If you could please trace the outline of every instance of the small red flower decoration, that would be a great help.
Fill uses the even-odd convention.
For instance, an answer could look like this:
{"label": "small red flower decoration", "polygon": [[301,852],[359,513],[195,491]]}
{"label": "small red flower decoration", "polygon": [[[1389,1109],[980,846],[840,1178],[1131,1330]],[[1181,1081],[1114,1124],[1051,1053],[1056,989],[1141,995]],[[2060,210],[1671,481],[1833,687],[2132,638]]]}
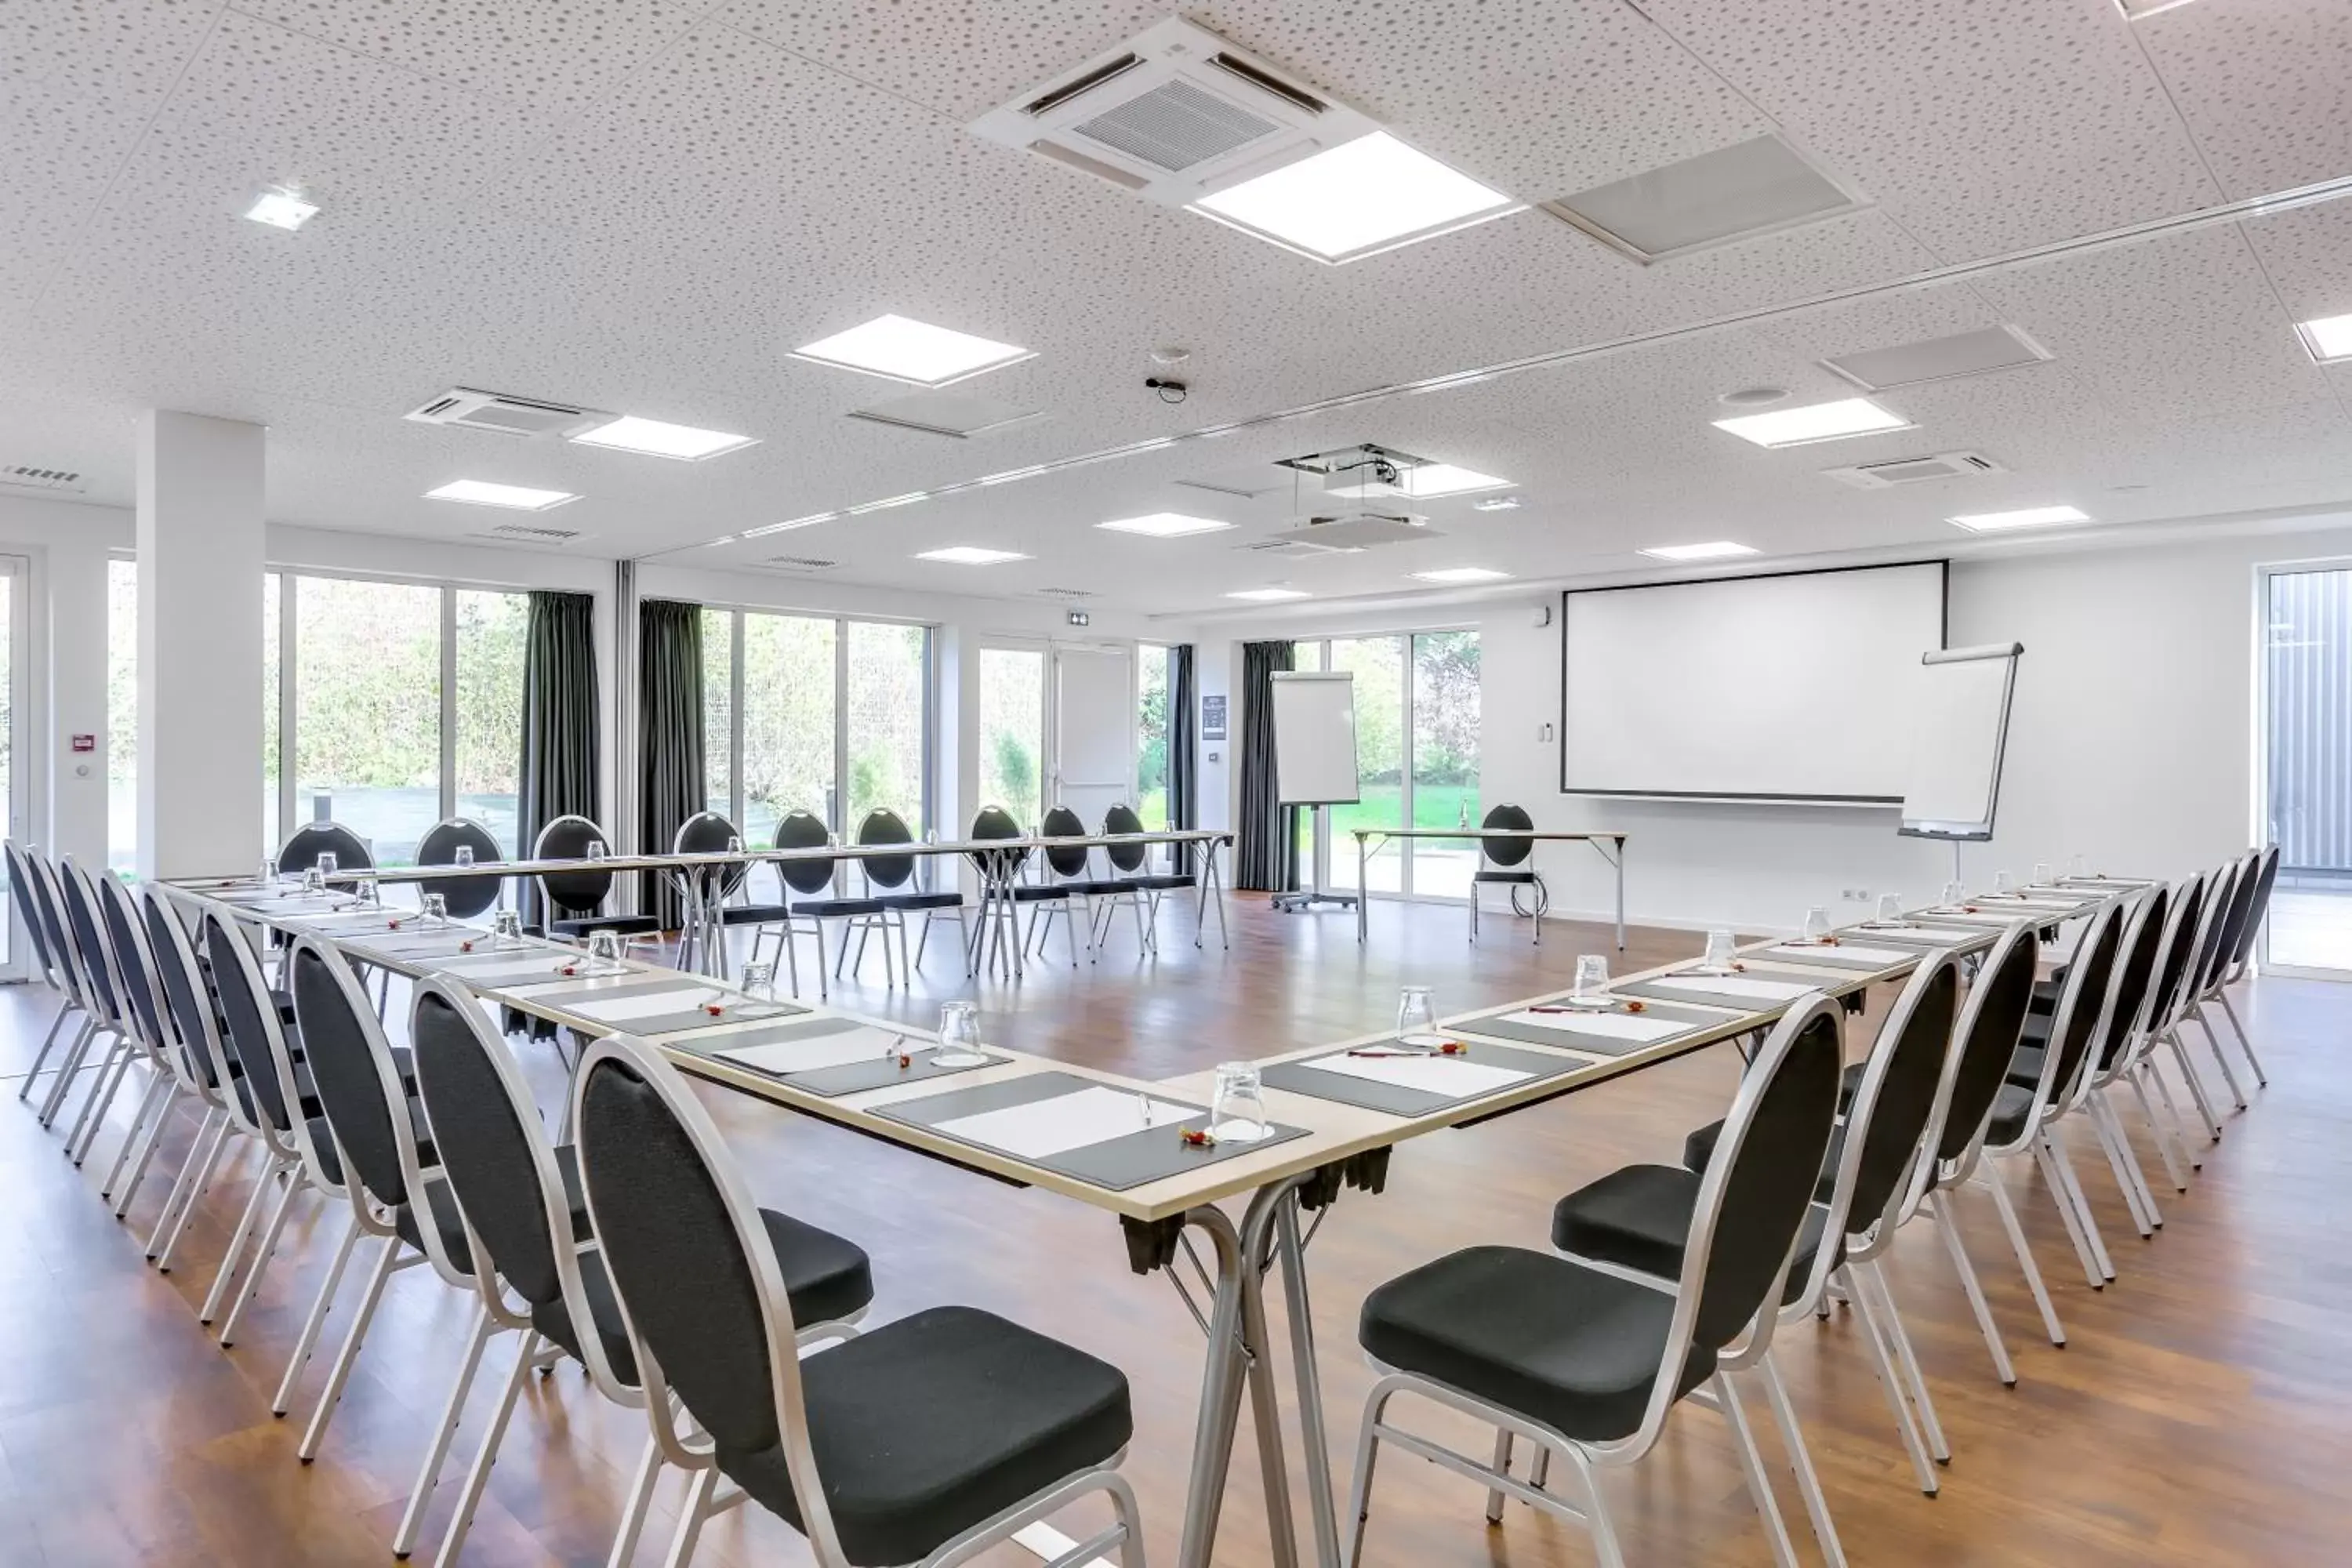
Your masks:
{"label": "small red flower decoration", "polygon": [[578,970],[576,964],[567,963],[560,967],[559,973],[566,977],[576,976]]}
{"label": "small red flower decoration", "polygon": [[1449,1041],[1443,1042],[1439,1048],[1440,1054],[1450,1056],[1466,1054],[1466,1047],[1461,1041]]}
{"label": "small red flower decoration", "polygon": [[1213,1146],[1215,1141],[1212,1133],[1202,1129],[1184,1129],[1180,1134],[1182,1143],[1189,1147],[1205,1148]]}
{"label": "small red flower decoration", "polygon": [[911,1068],[911,1053],[900,1053],[897,1058],[897,1065],[902,1070]]}
{"label": "small red flower decoration", "polygon": [[715,1017],[722,1015],[724,1010],[723,1004],[713,1002],[705,1005],[705,1010],[710,1016]]}
{"label": "small red flower decoration", "polygon": [[1646,1004],[1639,1000],[1629,1000],[1626,1005],[1626,1011],[1630,1014],[1639,1014],[1646,1011]]}
{"label": "small red flower decoration", "polygon": [[461,941],[459,952],[463,953],[471,953],[474,950],[474,942],[470,939],[465,939]]}

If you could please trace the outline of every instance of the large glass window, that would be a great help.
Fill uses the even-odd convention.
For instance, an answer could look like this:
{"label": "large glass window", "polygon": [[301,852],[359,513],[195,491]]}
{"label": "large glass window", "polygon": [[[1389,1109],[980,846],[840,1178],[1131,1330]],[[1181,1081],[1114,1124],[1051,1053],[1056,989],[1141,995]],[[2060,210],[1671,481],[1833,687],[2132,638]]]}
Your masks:
{"label": "large glass window", "polygon": [[[1476,631],[1460,630],[1418,634],[1412,637],[1412,823],[1416,828],[1471,827],[1479,824],[1480,641]],[[1469,898],[1479,853],[1475,840],[1421,839],[1411,841],[1412,887],[1417,895]]]}
{"label": "large glass window", "polygon": [[379,866],[413,865],[418,841],[441,815],[442,592],[431,586],[310,576],[298,580],[295,621],[296,733],[295,738],[296,824],[333,820],[368,840]]}
{"label": "large glass window", "polygon": [[2265,964],[2337,977],[2352,970],[2352,706],[2345,699],[2352,688],[2352,569],[2274,571],[2265,577],[2265,659],[2263,721],[2265,843],[2277,846],[2281,860],[2263,935]]}
{"label": "large glass window", "polygon": [[[1353,889],[1356,884],[1358,863],[1353,828],[1405,826],[1405,787],[1404,642],[1400,637],[1333,639],[1329,645],[1329,669],[1353,673],[1360,802],[1330,807],[1331,886]],[[1392,893],[1403,891],[1403,857],[1392,847],[1371,858],[1366,870],[1368,890]]]}
{"label": "large glass window", "polygon": [[[1345,670],[1353,674],[1360,801],[1327,808],[1311,848],[1302,847],[1302,879],[1326,889],[1354,890],[1359,875],[1355,831],[1359,827],[1466,828],[1479,823],[1480,640],[1473,629],[1305,641],[1297,645],[1296,668]],[[1391,841],[1372,853],[1364,869],[1369,892],[1449,898],[1468,897],[1478,858],[1475,840],[1433,839]]]}
{"label": "large glass window", "polygon": [[478,820],[510,851],[518,846],[520,750],[529,605],[527,595],[495,591],[458,590],[454,595],[454,669],[455,682],[453,757],[456,815]]}
{"label": "large glass window", "polygon": [[264,579],[263,658],[263,757],[262,844],[274,847],[283,840],[280,824],[282,688],[280,680],[283,602],[279,574],[268,573]]}
{"label": "large glass window", "polygon": [[108,786],[108,864],[119,872],[134,869],[138,853],[138,571],[135,560],[111,560],[109,565],[107,626],[108,642],[106,767]]}
{"label": "large glass window", "polygon": [[984,647],[981,649],[980,718],[982,804],[1002,805],[1025,828],[1036,826],[1042,814],[1043,701],[1045,657],[1044,650]]}
{"label": "large glass window", "polygon": [[879,808],[895,812],[919,837],[929,826],[924,773],[929,710],[927,627],[852,621],[847,624],[845,721],[849,805],[844,831],[852,833],[867,814]]}
{"label": "large glass window", "polygon": [[845,837],[854,835],[865,814],[879,806],[896,810],[918,835],[928,826],[930,637],[927,626],[814,617],[759,611],[704,609],[706,795],[709,808],[730,816],[752,845],[772,844],[778,822],[791,810],[807,810]]}
{"label": "large glass window", "polygon": [[1169,826],[1170,734],[1169,691],[1170,650],[1162,645],[1142,644],[1138,649],[1138,771],[1136,798],[1138,813],[1147,829],[1157,830]]}

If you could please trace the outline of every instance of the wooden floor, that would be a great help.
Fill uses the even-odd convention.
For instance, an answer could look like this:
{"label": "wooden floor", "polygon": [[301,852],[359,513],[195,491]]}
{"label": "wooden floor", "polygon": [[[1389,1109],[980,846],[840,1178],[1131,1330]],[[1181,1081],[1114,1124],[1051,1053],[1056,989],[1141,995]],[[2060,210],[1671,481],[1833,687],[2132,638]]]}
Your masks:
{"label": "wooden floor", "polygon": [[[2249,1017],[2273,1079],[2231,1129],[2152,1244],[2137,1239],[2104,1167],[2080,1163],[2122,1279],[2099,1294],[2087,1289],[2038,1182],[2018,1173],[2033,1240],[2072,1338],[2063,1352],[2047,1344],[1980,1194],[1964,1194],[1968,1234],[2019,1365],[2019,1386],[2000,1386],[1934,1236],[1906,1231],[1889,1267],[1956,1453],[1938,1500],[1918,1495],[1848,1319],[1783,1333],[1783,1362],[1852,1561],[1864,1564],[2345,1563],[2352,1553],[2352,988],[2283,980],[2255,986]],[[171,1277],[156,1275],[141,1248],[168,1181],[152,1178],[123,1226],[96,1198],[121,1119],[77,1173],[25,1106],[0,1104],[0,1564],[379,1563],[461,1346],[469,1305],[422,1269],[397,1275],[319,1462],[294,1461],[299,1418],[273,1421],[267,1405],[340,1221],[296,1224],[236,1351],[220,1352],[194,1317],[247,1188],[244,1167],[215,1185]],[[716,1090],[711,1100],[762,1201],[857,1238],[875,1257],[877,1321],[943,1301],[976,1303],[1076,1342],[1127,1370],[1139,1428],[1127,1467],[1143,1504],[1153,1563],[1172,1562],[1202,1346],[1164,1280],[1129,1276],[1114,1221],[1068,1201],[993,1184]],[[1384,1025],[1401,981],[1433,984],[1446,1011],[1563,984],[1579,950],[1602,951],[1598,929],[1555,926],[1538,950],[1518,922],[1489,921],[1485,947],[1468,950],[1459,910],[1377,905],[1369,951],[1345,914],[1281,915],[1245,897],[1233,901],[1233,948],[1196,951],[1173,913],[1160,960],[1139,963],[1127,937],[1096,967],[1047,966],[982,994],[992,1039],[1076,1061],[1158,1076]],[[1357,1304],[1381,1280],[1445,1250],[1479,1241],[1542,1246],[1554,1198],[1629,1160],[1674,1160],[1685,1130],[1721,1112],[1738,1065],[1726,1049],[1397,1152],[1386,1194],[1344,1199],[1310,1253],[1334,1447],[1346,1459],[1370,1378],[1353,1344]],[[643,1420],[604,1405],[568,1364],[526,1394],[464,1561],[489,1565],[601,1564]],[[1635,1563],[1702,1565],[1769,1561],[1716,1415],[1685,1407],[1649,1460],[1605,1483]],[[1395,1455],[1376,1495],[1366,1562],[1390,1568],[1547,1568],[1591,1561],[1582,1533],[1516,1507],[1499,1530],[1484,1525],[1477,1489]],[[702,1568],[806,1563],[798,1536],[747,1508],[705,1534]],[[1237,1567],[1266,1562],[1255,1456],[1244,1427],[1217,1562]],[[49,1016],[45,993],[0,992],[0,1074],[21,1074]],[[939,942],[928,987],[898,998],[874,985],[835,991],[848,1005],[918,1017],[962,987]],[[1639,931],[1622,967],[1696,952],[1693,935]],[[532,1069],[551,1105],[561,1074],[543,1054]],[[499,1348],[481,1381],[485,1405],[511,1350]],[[1801,1552],[1811,1552],[1792,1494],[1783,1492]]]}

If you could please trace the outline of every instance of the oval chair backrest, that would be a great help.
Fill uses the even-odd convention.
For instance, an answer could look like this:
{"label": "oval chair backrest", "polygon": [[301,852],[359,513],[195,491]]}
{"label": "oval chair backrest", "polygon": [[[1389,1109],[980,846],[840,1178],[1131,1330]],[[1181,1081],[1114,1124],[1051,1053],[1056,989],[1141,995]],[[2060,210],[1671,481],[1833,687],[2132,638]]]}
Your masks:
{"label": "oval chair backrest", "polygon": [[[735,824],[721,813],[705,810],[687,818],[674,836],[671,850],[674,854],[721,853],[728,849],[730,841],[740,842],[740,834]],[[706,888],[716,883],[717,896],[722,899],[733,893],[742,884],[748,873],[748,863],[739,863],[703,873]]]}
{"label": "oval chair backrest", "polygon": [[204,944],[230,1045],[269,1124],[293,1137],[315,1182],[321,1179],[325,1171],[311,1143],[307,1121],[290,1102],[283,1088],[294,1072],[291,1055],[275,1001],[246,936],[230,919],[209,910],[203,918]]}
{"label": "oval chair backrest", "polygon": [[320,1101],[351,1176],[381,1205],[400,1205],[409,1199],[400,1144],[404,1129],[395,1124],[371,1040],[373,1015],[342,957],[306,937],[298,941],[288,960],[299,1035]]}
{"label": "oval chair backrest", "polygon": [[2148,1004],[2159,965],[2165,923],[2169,906],[2168,889],[2160,885],[2144,891],[2131,905],[2122,921],[2122,935],[2111,977],[2108,1003],[2089,1069],[2095,1073],[2107,1069],[2127,1050],[2145,1025]]}
{"label": "oval chair backrest", "polygon": [[[896,813],[885,807],[869,811],[857,826],[856,840],[860,846],[913,843],[914,838],[906,822]],[[917,862],[912,855],[864,857],[860,864],[868,887],[880,889],[895,889],[905,886],[913,877]]]}
{"label": "oval chair backrest", "polygon": [[2150,1013],[2149,1027],[2159,1034],[2172,1027],[2185,1005],[2189,968],[2197,943],[2199,918],[2202,909],[2208,879],[2203,873],[2174,884],[2169,890],[2172,900]]}
{"label": "oval chair backrest", "polygon": [[[830,830],[822,819],[803,808],[787,813],[778,823],[774,843],[777,849],[814,849],[830,845]],[[778,861],[778,870],[788,890],[806,897],[822,891],[833,882],[835,861],[831,856]]]}
{"label": "oval chair backrest", "polygon": [[67,920],[58,869],[47,857],[37,854],[27,855],[33,890],[55,969],[79,1006],[87,1003],[87,967]]}
{"label": "oval chair backrest", "polygon": [[95,893],[109,942],[116,954],[116,973],[125,993],[131,1018],[145,1045],[167,1059],[177,1058],[176,1067],[185,1081],[215,1086],[208,1071],[196,1068],[194,1059],[181,1051],[175,1028],[165,1019],[146,948],[145,937],[127,889],[118,877],[108,875],[96,885]]}
{"label": "oval chair backrest", "polygon": [[[1735,1340],[1768,1304],[1779,1301],[1784,1273],[1819,1180],[1834,1122],[1842,1068],[1840,1013],[1836,1005],[1813,993],[1792,1002],[1748,1070],[1701,1181],[1679,1283],[1676,1323],[1687,1322],[1687,1345],[1717,1352]],[[1683,1383],[1684,1357],[1669,1354],[1659,1383]]]}
{"label": "oval chair backrest", "polygon": [[335,853],[338,871],[373,868],[374,863],[367,843],[351,829],[332,821],[306,823],[287,838],[278,853],[276,863],[280,873],[299,873],[316,866],[320,853]]}
{"label": "oval chair backrest", "polygon": [[[487,1024],[480,1010],[437,984],[420,984],[414,1000],[410,1023],[418,1088],[434,1133],[435,1148],[459,1208],[500,1276],[530,1305],[544,1308],[563,1299],[535,1140],[544,1142],[534,1110],[526,1126],[509,1082],[489,1053],[496,1047],[482,1037]],[[583,1328],[580,1338],[595,1338]]]}
{"label": "oval chair backrest", "polygon": [[2230,913],[2236,900],[2240,882],[2254,875],[2254,868],[2249,861],[2230,861],[2214,869],[2208,883],[2190,976],[2189,1000],[2201,996],[2219,972],[2224,960]]}
{"label": "oval chair backrest", "polygon": [[36,879],[28,855],[11,839],[5,842],[5,851],[12,900],[16,909],[18,928],[26,933],[32,944],[37,967],[43,978],[54,980],[57,967],[37,904]]}
{"label": "oval chair backrest", "polygon": [[92,883],[70,855],[60,864],[60,890],[75,943],[83,957],[85,980],[102,1016],[110,1022],[122,1019],[122,1005],[116,982],[113,956],[100,930],[99,918],[92,903]]}
{"label": "oval chair backrest", "polygon": [[[420,840],[415,859],[419,867],[454,865],[460,847],[470,848],[477,863],[494,863],[505,859],[504,852],[494,835],[483,825],[468,818],[449,818],[435,825]],[[418,891],[442,893],[449,914],[456,919],[468,919],[488,910],[499,899],[502,880],[495,876],[432,879],[420,883]]]}
{"label": "oval chair backrest", "polygon": [[[156,982],[190,1070],[198,1074],[208,1087],[217,1087],[228,1079],[233,1070],[228,1050],[201,967],[169,894],[152,882],[142,890],[141,911]],[[223,1103],[236,1111],[241,1124],[246,1119],[234,1096],[226,1096]]]}
{"label": "oval chair backrest", "polygon": [[2231,963],[2256,899],[2263,856],[2259,850],[2249,850],[2232,864],[2231,891],[2217,923],[2217,931],[2208,945],[2206,961],[2201,967],[2200,994],[2213,988]]}
{"label": "oval chair backrest", "polygon": [[795,1330],[772,1245],[715,1127],[671,1068],[628,1035],[602,1039],[589,1049],[578,1072],[575,1104],[582,1179],[606,1266],[651,1377],[654,1368],[722,1455],[782,1449],[795,1498],[819,1500],[800,1521],[820,1562],[841,1562],[799,1410],[788,1416],[780,1405],[800,1403],[799,1363],[791,1352]]}
{"label": "oval chair backrest", "polygon": [[1938,1163],[1958,1160],[1976,1146],[1994,1109],[2030,1011],[2040,952],[2039,940],[2030,924],[2020,922],[2006,929],[1984,960],[1963,1006],[1954,1047],[1957,1058],[1940,1129],[1937,1154]]}
{"label": "oval chair backrest", "polygon": [[[991,805],[982,807],[974,816],[969,837],[972,840],[1010,839],[1023,837],[1023,830],[1012,814],[1002,806]],[[972,852],[969,858],[986,873],[992,866],[998,874],[1008,878],[1025,862],[1029,850],[1024,848]]]}
{"label": "oval chair backrest", "polygon": [[[543,873],[538,878],[542,890],[559,918],[567,913],[589,913],[598,910],[611,889],[614,874],[608,870],[584,869]],[[610,844],[603,829],[585,816],[570,814],[552,819],[541,829],[530,855],[536,860],[584,859],[590,844]]]}
{"label": "oval chair backrest", "polygon": [[2262,850],[2248,917],[2242,923],[2229,960],[2229,966],[2233,970],[2246,963],[2251,958],[2270,904],[2279,869],[2280,849],[2275,844]]}
{"label": "oval chair backrest", "polygon": [[2120,952],[2126,908],[2112,900],[2094,912],[2078,942],[2057,1002],[2044,1053],[2042,1079],[2037,1089],[2038,1104],[2063,1103],[2094,1046],[2103,1037],[2116,962]]}
{"label": "oval chair backrest", "polygon": [[[1115,871],[1132,875],[1144,868],[1149,854],[1148,846],[1139,843],[1106,845],[1106,856]],[[1114,804],[1106,812],[1102,826],[1103,836],[1139,834],[1146,830],[1138,813],[1129,805]]]}
{"label": "oval chair backrest", "polygon": [[[1048,845],[1044,851],[1047,865],[1055,876],[1066,879],[1083,877],[1087,870],[1091,854],[1089,847]],[[1050,837],[1080,837],[1086,835],[1085,825],[1076,813],[1063,805],[1055,805],[1045,814],[1041,826],[1041,835]]]}
{"label": "oval chair backrest", "polygon": [[[1953,1049],[1961,984],[1958,961],[1947,952],[1924,957],[1884,1020],[1847,1115],[1849,1148],[1842,1163],[1852,1169],[1839,1173],[1847,1185],[1842,1221],[1846,1232],[1860,1232],[1889,1215],[1889,1209],[1915,1166],[1931,1121],[1948,1053]],[[1858,1142],[1852,1129],[1863,1129]]]}
{"label": "oval chair backrest", "polygon": [[[1480,840],[1481,857],[1487,862],[1499,868],[1514,868],[1527,861],[1533,853],[1533,841],[1520,839]],[[1520,805],[1507,803],[1491,807],[1482,818],[1481,826],[1487,829],[1531,831],[1534,826],[1530,815]]]}

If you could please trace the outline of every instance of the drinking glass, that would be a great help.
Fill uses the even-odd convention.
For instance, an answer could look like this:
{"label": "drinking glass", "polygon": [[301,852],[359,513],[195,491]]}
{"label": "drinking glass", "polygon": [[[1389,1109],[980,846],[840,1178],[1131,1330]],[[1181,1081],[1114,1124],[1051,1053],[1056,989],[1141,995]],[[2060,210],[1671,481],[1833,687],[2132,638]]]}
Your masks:
{"label": "drinking glass", "polygon": [[940,1045],[933,1056],[934,1064],[944,1067],[971,1067],[983,1064],[987,1058],[982,1050],[976,1003],[968,1001],[950,1001],[941,1005],[939,1028]]}
{"label": "drinking glass", "polygon": [[726,844],[726,852],[731,856],[739,856],[744,851],[744,842],[741,837],[730,836]]}
{"label": "drinking glass", "polygon": [[1993,891],[1999,895],[2007,895],[2012,893],[2015,888],[2014,879],[2011,873],[2005,869],[1996,871]]}
{"label": "drinking glass", "polygon": [[263,886],[268,887],[275,884],[278,877],[278,870],[276,861],[272,858],[266,857],[261,860],[257,881]]}
{"label": "drinking glass", "polygon": [[1965,884],[1958,879],[1952,879],[1944,884],[1940,900],[1944,905],[1955,907],[1961,905],[1966,901]]}
{"label": "drinking glass", "polygon": [[1273,1131],[1265,1109],[1259,1068],[1253,1063],[1236,1061],[1221,1064],[1216,1068],[1210,1131],[1218,1142],[1251,1142],[1265,1139]]}
{"label": "drinking glass", "polygon": [[501,908],[495,913],[493,931],[493,945],[503,948],[520,946],[523,941],[519,911]]}
{"label": "drinking glass", "polygon": [[742,989],[755,998],[764,1001],[775,1000],[775,964],[773,961],[758,962],[748,962],[742,966],[740,984]]}
{"label": "drinking glass", "polygon": [[339,861],[337,854],[332,851],[322,851],[317,857],[316,865],[321,875],[322,879],[332,876],[339,868]]}
{"label": "drinking glass", "polygon": [[1433,996],[1431,987],[1411,984],[1401,989],[1395,1036],[1401,1043],[1432,1048],[1439,1042],[1434,1019]]}
{"label": "drinking glass", "polygon": [[441,926],[448,923],[447,901],[446,895],[436,892],[429,892],[422,895],[421,905],[422,919],[426,925]]}
{"label": "drinking glass", "polygon": [[2078,853],[2071,857],[2069,863],[2069,876],[2075,879],[2084,879],[2091,876],[2088,858],[2084,854]]}
{"label": "drinking glass", "polygon": [[2046,862],[2037,862],[2032,868],[2032,884],[2038,887],[2046,887],[2051,885],[2053,879],[2053,870],[2052,865]]}
{"label": "drinking glass", "polygon": [[591,963],[601,965],[619,963],[622,952],[620,933],[611,930],[597,930],[589,934],[587,951]]}
{"label": "drinking glass", "polygon": [[471,845],[460,844],[455,847],[453,855],[453,863],[457,868],[468,868],[476,864],[475,851]]}
{"label": "drinking glass", "polygon": [[1717,928],[1707,931],[1702,968],[1713,973],[1729,973],[1736,961],[1736,940],[1734,932],[1727,929]]}
{"label": "drinking glass", "polygon": [[1802,928],[1802,940],[1808,942],[1820,942],[1831,935],[1832,926],[1825,907],[1815,906],[1808,909],[1804,917]]}
{"label": "drinking glass", "polygon": [[315,896],[323,892],[325,889],[324,875],[318,867],[314,866],[305,869],[302,875],[301,889],[305,895]]}
{"label": "drinking glass", "polygon": [[1903,900],[1899,894],[1886,892],[1878,899],[1876,919],[1881,924],[1896,925],[1906,923],[1904,919]]}
{"label": "drinking glass", "polygon": [[1578,956],[1569,1003],[1572,1005],[1591,1007],[1607,1007],[1614,1005],[1605,992],[1610,978],[1606,955],[1587,953]]}

